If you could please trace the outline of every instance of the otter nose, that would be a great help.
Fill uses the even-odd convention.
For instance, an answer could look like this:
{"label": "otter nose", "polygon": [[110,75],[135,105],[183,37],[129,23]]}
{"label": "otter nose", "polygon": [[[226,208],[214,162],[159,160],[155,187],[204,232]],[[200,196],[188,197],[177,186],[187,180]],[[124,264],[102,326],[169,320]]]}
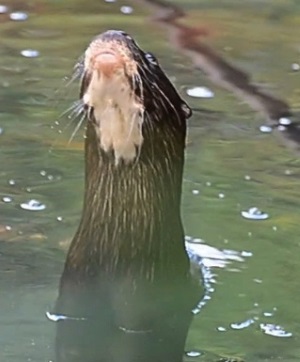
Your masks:
{"label": "otter nose", "polygon": [[98,71],[98,73],[107,77],[110,77],[114,75],[119,69],[123,68],[123,63],[121,59],[118,55],[111,52],[100,52],[94,59],[94,69]]}

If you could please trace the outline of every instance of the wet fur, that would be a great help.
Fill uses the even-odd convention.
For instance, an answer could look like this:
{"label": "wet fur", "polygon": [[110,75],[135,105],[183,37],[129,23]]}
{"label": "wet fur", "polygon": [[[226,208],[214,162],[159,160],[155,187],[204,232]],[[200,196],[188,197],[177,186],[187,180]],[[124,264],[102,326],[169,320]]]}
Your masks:
{"label": "wet fur", "polygon": [[[186,336],[191,319],[191,310],[200,298],[200,292],[191,279],[189,271],[189,262],[184,245],[184,234],[180,214],[180,206],[186,130],[186,119],[190,114],[189,108],[180,97],[153,56],[142,51],[129,36],[121,32],[109,32],[102,35],[109,41],[110,37],[127,47],[138,68],[134,78],[129,78],[130,86],[134,92],[137,102],[142,101],[144,109],[142,128],[143,141],[133,163],[120,160],[117,166],[115,152],[99,146],[99,124],[95,119],[94,108],[86,107],[87,126],[85,148],[86,171],[84,204],[81,222],[68,252],[56,307],[56,313],[86,318],[86,322],[63,321],[58,323],[57,338],[57,362],[135,361],[144,362],[181,361]],[[86,72],[82,77],[80,98],[83,99],[90,84],[91,77]],[[136,79],[143,82],[138,87]]]}

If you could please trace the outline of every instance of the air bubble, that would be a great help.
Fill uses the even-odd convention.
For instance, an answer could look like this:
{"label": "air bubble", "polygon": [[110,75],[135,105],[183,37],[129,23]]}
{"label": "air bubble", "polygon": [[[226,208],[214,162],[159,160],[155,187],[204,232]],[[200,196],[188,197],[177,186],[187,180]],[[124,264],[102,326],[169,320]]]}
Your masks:
{"label": "air bubble", "polygon": [[286,130],[286,127],[282,125],[279,125],[277,128],[278,130],[282,132]]}
{"label": "air bubble", "polygon": [[272,127],[264,125],[261,125],[263,126],[259,126],[261,127],[259,128],[262,133],[271,133],[272,131]]}
{"label": "air bubble", "polygon": [[244,218],[252,220],[265,220],[269,218],[269,216],[267,213],[260,211],[257,207],[253,207],[246,211],[242,211],[241,214]]}
{"label": "air bubble", "polygon": [[285,126],[290,125],[292,123],[291,119],[284,117],[283,117],[279,119],[279,124]]}
{"label": "air bubble", "polygon": [[4,14],[4,13],[8,12],[8,7],[4,5],[0,5],[0,14]]}
{"label": "air bubble", "polygon": [[284,330],[281,326],[272,324],[262,324],[264,323],[260,324],[260,328],[265,334],[276,337],[286,338],[288,337],[292,337],[292,334],[293,333],[284,331]]}
{"label": "air bubble", "polygon": [[190,351],[186,352],[186,355],[189,357],[197,357],[201,356],[201,353],[197,351]]}
{"label": "air bubble", "polygon": [[20,207],[25,210],[32,211],[41,211],[46,209],[46,205],[44,204],[43,204],[37,200],[33,199],[32,199],[28,201],[20,204]]}
{"label": "air bubble", "polygon": [[249,319],[245,321],[240,323],[233,323],[230,325],[232,329],[239,330],[244,329],[248,327],[255,322],[254,321],[253,319]]}
{"label": "air bubble", "polygon": [[133,8],[130,6],[122,6],[120,9],[120,11],[124,14],[128,15],[132,13],[133,12]]}
{"label": "air bubble", "polygon": [[25,49],[20,52],[22,56],[26,57],[27,58],[34,58],[39,56],[40,55],[39,51],[32,49]]}
{"label": "air bubble", "polygon": [[214,96],[214,92],[209,89],[210,88],[204,87],[195,87],[187,89],[186,93],[191,97],[200,98],[213,98]]}
{"label": "air bubble", "polygon": [[16,21],[24,21],[28,19],[28,14],[24,12],[11,12],[9,16],[11,20]]}
{"label": "air bubble", "polygon": [[2,200],[4,203],[8,203],[12,202],[13,199],[9,196],[4,196],[2,199]]}

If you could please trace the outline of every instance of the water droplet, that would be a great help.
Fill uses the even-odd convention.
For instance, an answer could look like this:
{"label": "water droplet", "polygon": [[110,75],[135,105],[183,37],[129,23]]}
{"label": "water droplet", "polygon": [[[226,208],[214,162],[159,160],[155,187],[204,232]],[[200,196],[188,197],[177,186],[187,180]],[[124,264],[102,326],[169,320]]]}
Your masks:
{"label": "water droplet", "polygon": [[264,125],[261,125],[263,126],[259,126],[261,127],[259,128],[262,133],[271,133],[272,131],[272,127]]}
{"label": "water droplet", "polygon": [[286,126],[291,124],[292,123],[291,119],[284,117],[283,117],[279,119],[279,124],[282,125]]}
{"label": "water droplet", "polygon": [[260,279],[256,278],[252,280],[255,281],[253,282],[260,284],[261,284],[264,282]]}
{"label": "water droplet", "polygon": [[199,194],[199,190],[194,189],[193,191],[192,189],[192,193],[195,195],[198,195]]}
{"label": "water droplet", "polygon": [[201,352],[195,351],[190,351],[186,352],[186,355],[189,357],[197,357],[201,356]]}
{"label": "water droplet", "polygon": [[298,63],[294,63],[291,65],[291,69],[294,71],[299,71],[300,69],[300,65]]}
{"label": "water droplet", "polygon": [[272,312],[265,312],[262,314],[266,317],[270,317],[274,315]]}
{"label": "water droplet", "polygon": [[48,180],[52,181],[54,178],[54,176],[53,175],[49,175],[47,176]]}
{"label": "water droplet", "polygon": [[46,176],[46,174],[47,174],[45,170],[41,170],[40,173],[41,176]]}
{"label": "water droplet", "polygon": [[56,221],[62,221],[62,217],[60,216],[59,215],[56,219],[58,220]]}
{"label": "water droplet", "polygon": [[12,179],[11,178],[8,182],[9,185],[14,186],[16,183],[16,181]]}
{"label": "water droplet", "polygon": [[105,0],[105,2],[110,3],[112,3],[116,1],[117,0]]}
{"label": "water droplet", "polygon": [[217,326],[217,331],[222,332],[223,332],[227,331],[225,327],[219,326],[218,328]]}
{"label": "water droplet", "polygon": [[242,211],[241,214],[244,218],[252,220],[264,220],[269,218],[269,216],[268,214],[261,211],[256,207],[252,207],[247,211]]}
{"label": "water droplet", "polygon": [[11,231],[12,229],[12,227],[8,225],[6,225],[5,228],[7,231]]}
{"label": "water droplet", "polygon": [[272,227],[273,231],[277,231],[277,226],[274,226]]}
{"label": "water droplet", "polygon": [[211,182],[207,181],[209,182],[206,182],[206,186],[210,187],[211,186]]}
{"label": "water droplet", "polygon": [[284,330],[281,326],[272,324],[265,324],[261,323],[260,326],[260,328],[265,334],[270,335],[276,337],[284,337],[284,338],[288,337],[292,337],[292,333],[284,331]]}
{"label": "water droplet", "polygon": [[4,5],[0,5],[0,14],[4,14],[4,13],[8,12],[8,7]]}
{"label": "water droplet", "polygon": [[191,97],[202,98],[213,98],[214,96],[214,92],[212,92],[209,88],[205,87],[195,87],[187,89],[186,93]]}
{"label": "water droplet", "polygon": [[24,12],[14,12],[10,13],[10,16],[9,16],[11,20],[16,21],[24,21],[28,19],[28,14],[27,14]]}
{"label": "water droplet", "polygon": [[12,202],[13,199],[9,196],[4,196],[2,199],[2,200],[4,203],[8,203]]}
{"label": "water droplet", "polygon": [[221,200],[222,199],[225,197],[225,194],[223,193],[219,193],[218,196]]}
{"label": "water droplet", "polygon": [[43,204],[37,200],[32,199],[24,203],[21,203],[20,206],[22,209],[30,211],[41,211],[47,208],[45,204]]}
{"label": "water droplet", "polygon": [[122,13],[127,15],[132,13],[133,12],[133,8],[130,6],[122,6],[120,9],[120,10]]}
{"label": "water droplet", "polygon": [[29,194],[32,190],[30,187],[27,187],[26,190]]}
{"label": "water droplet", "polygon": [[27,58],[33,58],[38,57],[40,53],[39,52],[39,51],[32,49],[25,49],[20,52],[22,56],[26,57]]}
{"label": "water droplet", "polygon": [[245,321],[240,323],[233,323],[230,325],[232,329],[239,330],[244,329],[248,327],[255,322],[254,321],[253,319],[249,319]]}
{"label": "water droplet", "polygon": [[248,181],[252,179],[251,178],[249,175],[246,175],[245,174],[244,179]]}

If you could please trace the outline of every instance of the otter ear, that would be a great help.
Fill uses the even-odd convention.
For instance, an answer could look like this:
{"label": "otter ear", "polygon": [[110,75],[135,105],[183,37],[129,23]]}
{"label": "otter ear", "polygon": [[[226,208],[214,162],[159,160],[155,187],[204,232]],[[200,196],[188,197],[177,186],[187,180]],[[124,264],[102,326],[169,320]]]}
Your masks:
{"label": "otter ear", "polygon": [[184,114],[185,118],[190,118],[192,115],[192,111],[191,109],[186,102],[182,101],[181,106],[181,108]]}

